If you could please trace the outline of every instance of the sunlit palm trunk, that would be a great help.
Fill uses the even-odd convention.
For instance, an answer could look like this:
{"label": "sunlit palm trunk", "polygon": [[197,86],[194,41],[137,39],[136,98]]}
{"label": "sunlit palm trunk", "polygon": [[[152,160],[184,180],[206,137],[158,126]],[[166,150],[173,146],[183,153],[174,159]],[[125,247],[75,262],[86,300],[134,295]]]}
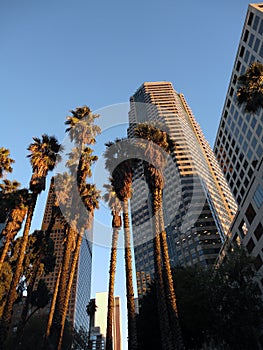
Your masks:
{"label": "sunlit palm trunk", "polygon": [[8,252],[10,244],[21,228],[23,222],[27,212],[27,211],[26,207],[22,209],[13,209],[10,215],[10,219],[7,223],[5,228],[3,229],[2,234],[5,238],[4,247],[1,255],[0,262],[0,270],[1,270],[3,262],[4,262]]}
{"label": "sunlit palm trunk", "polygon": [[128,200],[123,200],[123,221],[124,231],[125,253],[125,259],[126,281],[127,304],[128,320],[128,350],[137,350],[137,341],[136,318],[135,311],[134,292],[133,288],[132,267],[131,241],[130,232],[130,228],[128,208]]}
{"label": "sunlit palm trunk", "polygon": [[12,308],[17,296],[16,289],[23,272],[23,263],[25,255],[26,248],[27,246],[29,233],[33,216],[34,211],[37,199],[37,194],[33,193],[31,198],[31,202],[29,205],[28,212],[26,220],[22,239],[19,253],[14,274],[11,283],[9,291],[4,309],[2,318],[4,325],[3,329],[1,329],[0,344],[2,344],[7,335],[9,329],[12,313]]}
{"label": "sunlit palm trunk", "polygon": [[[23,265],[28,239],[29,232],[37,200],[37,194],[33,193],[31,198],[31,202],[29,206],[26,220],[22,239],[19,253],[14,274],[11,283],[9,291],[4,309],[2,318],[7,328],[6,327],[7,332],[11,320],[12,312],[13,305],[16,299],[16,289],[23,272]],[[5,332],[5,337],[7,334]]]}
{"label": "sunlit palm trunk", "polygon": [[66,291],[68,287],[68,278],[70,265],[71,261],[71,257],[72,249],[75,237],[75,231],[71,228],[68,229],[67,239],[65,243],[65,248],[63,256],[62,264],[62,268],[58,292],[56,306],[50,333],[50,342],[57,347],[59,342],[61,329],[61,325],[64,302],[65,302]]}
{"label": "sunlit palm trunk", "polygon": [[68,309],[69,301],[73,282],[75,275],[77,264],[78,263],[81,246],[82,241],[84,232],[84,231],[79,234],[78,235],[76,245],[73,255],[68,283],[63,305],[62,313],[61,318],[61,325],[59,341],[58,345],[57,350],[61,350],[63,338],[64,329],[65,325],[66,317]]}
{"label": "sunlit palm trunk", "polygon": [[51,303],[49,315],[44,340],[43,350],[49,349],[48,348],[48,346],[47,346],[52,324],[55,311],[57,297],[59,288],[60,280],[62,269],[62,265],[61,263],[58,272],[58,274],[54,291]]}
{"label": "sunlit palm trunk", "polygon": [[157,297],[157,303],[161,336],[162,350],[174,350],[172,337],[171,336],[171,331],[169,322],[165,291],[163,277],[162,265],[161,252],[160,233],[159,226],[159,214],[160,206],[158,193],[158,189],[154,189],[152,196],[153,217],[154,233],[154,256],[155,276],[157,288],[156,287]]}
{"label": "sunlit palm trunk", "polygon": [[118,232],[120,230],[117,228],[113,228],[112,238],[111,255],[110,260],[109,279],[108,300],[107,324],[106,339],[106,350],[112,350],[113,348],[113,340],[112,333],[113,321],[114,299],[114,291],[115,275],[116,271],[117,255]]}
{"label": "sunlit palm trunk", "polygon": [[158,197],[159,195],[159,201],[160,207],[158,216],[159,220],[160,239],[162,256],[163,262],[163,269],[165,286],[168,305],[168,309],[170,321],[171,328],[173,337],[173,342],[175,346],[175,349],[184,349],[182,337],[181,332],[178,321],[178,313],[173,281],[171,269],[170,265],[170,261],[168,249],[166,233],[164,223],[162,205],[162,190],[159,190]]}

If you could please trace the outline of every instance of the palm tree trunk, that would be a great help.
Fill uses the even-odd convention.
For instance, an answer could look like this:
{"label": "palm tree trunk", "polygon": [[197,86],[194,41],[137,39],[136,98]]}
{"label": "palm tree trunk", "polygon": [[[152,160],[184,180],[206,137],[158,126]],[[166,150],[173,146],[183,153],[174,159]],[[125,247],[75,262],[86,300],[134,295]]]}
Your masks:
{"label": "palm tree trunk", "polygon": [[48,348],[47,343],[48,345],[48,341],[50,334],[51,328],[55,311],[57,297],[59,288],[60,280],[62,269],[62,265],[61,263],[58,272],[58,274],[54,291],[51,303],[49,315],[47,325],[46,331],[43,344],[43,350],[45,350]]}
{"label": "palm tree trunk", "polygon": [[61,350],[63,337],[64,330],[69,301],[73,282],[75,275],[77,265],[79,258],[80,250],[84,232],[84,228],[82,233],[81,231],[78,235],[77,241],[76,245],[71,264],[71,268],[65,296],[61,318],[61,324],[60,335],[57,350]]}
{"label": "palm tree trunk", "polygon": [[178,320],[178,313],[174,288],[169,255],[165,229],[162,208],[162,190],[159,190],[159,198],[160,208],[158,217],[159,219],[160,241],[162,254],[164,278],[166,293],[170,322],[173,338],[173,342],[175,346],[174,350],[175,349],[181,350],[185,348],[184,347],[180,328]]}
{"label": "palm tree trunk", "polygon": [[154,188],[152,195],[152,202],[154,222],[154,258],[155,274],[157,298],[157,304],[159,319],[160,330],[161,336],[162,350],[174,350],[173,343],[171,335],[171,331],[169,322],[164,285],[162,269],[161,248],[160,240],[159,221],[158,215],[160,208],[158,193],[158,189]]}
{"label": "palm tree trunk", "polygon": [[29,233],[33,216],[34,211],[37,199],[37,194],[33,192],[29,206],[23,234],[23,238],[21,243],[19,255],[16,264],[15,272],[14,272],[9,291],[3,313],[2,317],[3,329],[1,326],[0,340],[0,344],[4,344],[3,343],[8,333],[11,320],[12,312],[13,305],[16,299],[16,289],[20,279],[23,272],[23,263],[25,255],[26,248],[27,246]]}
{"label": "palm tree trunk", "polygon": [[20,321],[18,327],[16,337],[18,339],[22,336],[25,325],[26,325],[29,308],[30,302],[31,297],[35,283],[39,270],[39,262],[34,268],[32,278],[27,288],[27,294],[24,306],[22,312]]}
{"label": "palm tree trunk", "polygon": [[113,348],[113,339],[112,332],[113,322],[114,300],[114,289],[115,277],[117,258],[117,253],[118,233],[119,229],[117,228],[113,228],[112,240],[111,255],[110,261],[109,278],[108,300],[107,322],[106,341],[106,350],[112,350]]}
{"label": "palm tree trunk", "polygon": [[4,245],[0,260],[0,271],[2,268],[3,262],[4,262],[9,249],[10,244],[11,240],[10,238],[6,236],[5,239]]}
{"label": "palm tree trunk", "polygon": [[128,320],[128,350],[137,350],[137,340],[136,319],[135,311],[134,294],[133,286],[132,269],[132,260],[130,236],[130,227],[128,209],[128,200],[123,200],[123,222],[124,228],[125,250],[125,259],[126,281],[127,304]]}
{"label": "palm tree trunk", "polygon": [[2,235],[6,238],[0,260],[0,270],[1,270],[3,262],[4,262],[11,242],[21,228],[23,222],[27,211],[25,208],[21,209],[16,208],[15,210],[14,208],[10,214],[10,219],[8,219],[7,223],[4,229],[3,228]]}
{"label": "palm tree trunk", "polygon": [[75,231],[69,227],[68,232],[67,239],[65,243],[65,248],[63,256],[62,264],[63,268],[61,272],[60,280],[55,311],[50,332],[50,339],[52,343],[58,345],[59,341],[61,329],[61,323],[63,310],[64,300],[65,302],[66,291],[68,287],[67,283],[68,283],[69,268],[70,266],[72,249],[74,238]]}

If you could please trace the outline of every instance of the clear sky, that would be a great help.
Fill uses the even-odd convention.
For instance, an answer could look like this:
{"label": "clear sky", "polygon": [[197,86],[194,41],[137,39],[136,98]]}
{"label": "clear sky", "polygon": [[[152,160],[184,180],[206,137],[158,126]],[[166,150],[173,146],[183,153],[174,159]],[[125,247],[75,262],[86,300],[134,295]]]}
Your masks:
{"label": "clear sky", "polygon": [[[123,1],[51,0],[42,1],[24,0],[2,0],[0,6],[0,41],[1,45],[0,66],[0,98],[1,112],[0,145],[9,149],[12,157],[16,160],[12,177],[21,182],[23,186],[27,186],[31,172],[26,149],[34,136],[40,136],[44,133],[56,135],[61,143],[65,136],[64,120],[70,109],[86,104],[94,111],[115,104],[128,102],[129,98],[144,81],[155,81],[162,80],[171,81],[177,91],[184,94],[208,141],[213,145],[249,1],[245,0],[198,1],[158,0]],[[94,246],[93,293],[106,290],[108,273],[108,249]],[[116,288],[116,294],[125,297],[123,277],[122,252],[120,252]],[[32,228],[39,228],[46,195],[42,193]],[[119,122],[127,123],[127,115],[123,114],[123,119]]]}

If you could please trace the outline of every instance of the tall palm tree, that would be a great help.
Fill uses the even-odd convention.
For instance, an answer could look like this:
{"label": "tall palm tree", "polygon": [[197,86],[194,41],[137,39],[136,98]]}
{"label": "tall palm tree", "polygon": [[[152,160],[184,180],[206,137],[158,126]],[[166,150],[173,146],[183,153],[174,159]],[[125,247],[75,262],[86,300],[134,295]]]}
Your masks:
{"label": "tall palm tree", "polygon": [[259,109],[263,107],[263,64],[258,62],[253,62],[246,72],[238,78],[238,82],[237,99],[239,105],[245,104],[244,111],[250,113],[256,113]]}
{"label": "tall palm tree", "polygon": [[28,275],[26,282],[27,286],[27,293],[23,307],[19,324],[18,325],[16,337],[19,339],[23,333],[28,317],[29,309],[37,279],[39,279],[43,274],[47,274],[53,271],[55,266],[54,245],[54,241],[47,235],[45,231],[35,230],[30,236],[29,234],[28,252],[27,256],[25,260],[30,260],[25,264],[30,267]]}
{"label": "tall palm tree", "polygon": [[162,338],[162,343],[164,348],[177,349],[183,349],[183,345],[177,317],[177,309],[169,258],[168,249],[164,224],[162,202],[164,184],[163,170],[166,164],[166,154],[170,151],[172,144],[168,134],[155,125],[147,123],[141,123],[136,126],[134,133],[136,138],[145,140],[146,142],[139,141],[139,146],[143,148],[145,157],[143,162],[144,170],[144,174],[151,194],[152,200],[153,223],[154,229],[154,256],[156,280],[157,285],[158,307],[160,319],[160,327]]}
{"label": "tall palm tree", "polygon": [[[91,166],[98,158],[92,155],[92,150],[87,145],[96,143],[96,137],[100,129],[93,121],[99,116],[92,113],[89,107],[83,106],[71,111],[72,116],[68,116],[65,124],[69,126],[66,130],[69,134],[70,140],[77,146],[71,150],[67,164],[71,174],[71,182],[66,192],[71,194],[68,200],[68,218],[70,222],[67,232],[67,236],[64,249],[63,258],[63,268],[61,272],[59,288],[57,298],[57,303],[53,322],[50,335],[51,340],[58,348],[61,346],[64,327],[70,294],[67,293],[69,280],[73,280],[75,269],[71,264],[78,260],[79,253],[83,233],[81,230],[85,228],[87,212],[83,214],[83,209],[79,201],[79,197],[88,199],[87,190],[86,178],[91,176]],[[86,206],[85,199],[83,204]],[[77,182],[76,187],[74,179]],[[80,235],[81,239],[78,239]]]}
{"label": "tall palm tree", "polygon": [[131,242],[130,232],[129,209],[129,200],[132,194],[132,177],[133,173],[134,159],[129,157],[126,147],[122,147],[124,140],[116,139],[115,142],[106,143],[106,150],[104,154],[105,160],[105,166],[111,175],[111,184],[118,198],[122,204],[125,250],[125,261],[126,283],[127,304],[128,320],[128,349],[133,350],[137,349],[137,336],[136,325],[134,296],[132,272],[132,265]]}
{"label": "tall palm tree", "polygon": [[104,201],[109,204],[108,205],[111,210],[112,218],[113,216],[112,223],[112,237],[111,252],[110,261],[109,276],[108,299],[107,321],[106,336],[106,350],[113,350],[113,341],[112,332],[113,322],[114,300],[114,292],[115,276],[117,260],[117,251],[118,237],[119,231],[122,225],[121,217],[120,212],[121,214],[121,204],[115,192],[110,184],[105,184],[104,187],[107,190],[103,197]]}
{"label": "tall palm tree", "polygon": [[16,265],[9,291],[2,318],[4,325],[4,330],[1,335],[2,335],[1,340],[3,341],[9,326],[12,312],[12,308],[16,298],[16,288],[22,275],[23,264],[28,238],[30,228],[38,195],[45,189],[45,183],[48,172],[54,169],[56,162],[60,157],[59,153],[62,149],[60,145],[55,137],[44,134],[41,139],[39,138],[33,138],[34,142],[29,145],[28,149],[31,153],[27,156],[30,158],[30,162],[32,166],[33,172],[30,182],[31,197],[29,202],[27,215],[23,233],[22,244],[21,242],[20,253]]}
{"label": "tall palm tree", "polygon": [[95,299],[91,299],[86,307],[86,311],[89,317],[90,317],[89,328],[89,333],[88,338],[90,341],[91,325],[94,324],[94,319],[95,313],[97,309],[97,308],[96,304]]}
{"label": "tall palm tree", "polygon": [[85,229],[90,229],[92,225],[94,214],[94,210],[99,208],[100,191],[97,190],[95,185],[91,184],[86,184],[84,189],[82,186],[82,191],[79,193],[82,199],[88,212],[88,215],[85,221],[81,218],[81,227],[80,231],[77,236],[76,241],[75,250],[74,248],[71,264],[71,268],[67,286],[62,313],[60,335],[58,347],[57,349],[60,350],[62,346],[63,335],[64,331],[66,316],[67,313],[72,286],[75,275],[77,264],[78,263],[80,250],[84,234],[85,234]]}
{"label": "tall palm tree", "polygon": [[5,172],[7,172],[11,173],[13,169],[12,168],[11,164],[15,162],[14,161],[11,157],[10,159],[10,151],[7,149],[3,147],[0,147],[0,178],[2,178],[3,177]]}

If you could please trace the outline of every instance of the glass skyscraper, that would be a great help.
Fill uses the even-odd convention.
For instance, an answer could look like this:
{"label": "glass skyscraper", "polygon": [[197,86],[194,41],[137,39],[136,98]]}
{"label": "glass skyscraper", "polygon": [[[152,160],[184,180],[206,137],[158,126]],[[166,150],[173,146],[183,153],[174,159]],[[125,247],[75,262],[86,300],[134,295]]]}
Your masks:
{"label": "glass skyscraper", "polygon": [[[218,130],[214,148],[215,153],[229,185],[238,204],[239,209],[231,228],[232,233],[228,243],[234,241],[246,247],[249,254],[255,257],[255,268],[257,272],[259,286],[263,293],[263,159],[263,109],[259,110],[256,114],[244,113],[244,106],[238,106],[236,98],[238,77],[243,74],[252,63],[257,61],[263,64],[263,3],[249,5],[237,52],[224,106]],[[227,250],[227,245],[222,252],[222,257]]]}
{"label": "glass skyscraper", "polygon": [[[200,264],[207,265],[213,264],[227,235],[232,220],[236,211],[236,204],[214,155],[191,111],[183,95],[176,92],[170,82],[147,82],[142,85],[130,99],[129,125],[128,136],[132,139],[134,127],[139,122],[161,122],[168,131],[175,144],[174,150],[168,159],[164,174],[165,185],[163,199],[165,224],[167,233],[170,259],[172,266],[177,264],[184,265]],[[142,168],[135,173],[133,184],[134,191],[131,202],[131,210],[137,283],[139,296],[146,292],[148,282],[154,274],[153,244],[151,214],[151,201],[148,188],[143,176]]]}

